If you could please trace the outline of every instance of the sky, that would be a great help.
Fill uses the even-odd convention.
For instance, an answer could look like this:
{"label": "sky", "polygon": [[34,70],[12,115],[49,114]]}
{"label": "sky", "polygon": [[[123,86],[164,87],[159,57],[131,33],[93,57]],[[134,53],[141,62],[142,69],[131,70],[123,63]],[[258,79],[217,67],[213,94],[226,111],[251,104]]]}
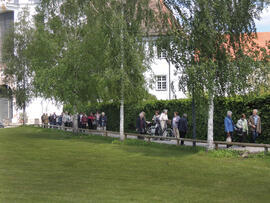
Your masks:
{"label": "sky", "polygon": [[257,30],[257,32],[270,32],[270,7],[269,7],[265,9],[264,8],[262,15],[261,14],[261,18],[258,22],[258,20],[255,21]]}

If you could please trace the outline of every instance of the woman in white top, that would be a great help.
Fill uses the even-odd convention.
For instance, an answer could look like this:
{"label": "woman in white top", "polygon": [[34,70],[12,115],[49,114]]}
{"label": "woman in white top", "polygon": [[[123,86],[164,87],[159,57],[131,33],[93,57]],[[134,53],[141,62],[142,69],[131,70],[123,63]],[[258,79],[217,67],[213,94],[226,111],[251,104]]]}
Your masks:
{"label": "woman in white top", "polygon": [[167,132],[164,130],[167,128],[168,114],[167,116],[168,110],[166,109],[162,111],[164,112],[162,113],[161,114],[159,118],[161,126],[161,127],[163,134],[162,136],[166,137],[167,136]]}
{"label": "woman in white top", "polygon": [[244,114],[242,114],[241,119],[239,119],[236,125],[238,133],[240,137],[240,142],[246,142],[246,140],[248,132],[248,123],[246,119],[246,115]]}

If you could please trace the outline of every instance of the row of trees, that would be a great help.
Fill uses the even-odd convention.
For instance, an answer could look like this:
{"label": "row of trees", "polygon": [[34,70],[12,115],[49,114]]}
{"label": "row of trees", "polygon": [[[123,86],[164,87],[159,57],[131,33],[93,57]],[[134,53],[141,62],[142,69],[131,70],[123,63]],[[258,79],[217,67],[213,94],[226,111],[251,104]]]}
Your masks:
{"label": "row of trees", "polygon": [[[209,148],[213,148],[213,100],[216,95],[227,95],[244,94],[254,90],[259,84],[268,82],[267,49],[258,47],[254,41],[256,30],[254,21],[259,15],[265,5],[264,1],[244,0],[167,0],[153,7],[149,7],[149,0],[135,0],[131,1],[115,0],[42,0],[33,21],[29,20],[29,14],[25,9],[6,40],[3,47],[3,61],[6,65],[5,73],[7,78],[15,80],[15,94],[18,105],[24,109],[33,93],[65,103],[73,106],[76,113],[81,106],[91,102],[118,101],[120,105],[120,135],[123,140],[124,102],[134,102],[139,101],[146,97],[147,93],[145,86],[144,72],[150,68],[150,64],[153,57],[153,44],[168,52],[168,59],[178,67],[178,72],[181,77],[181,88],[196,97],[207,94],[209,99],[209,111],[208,132]],[[151,34],[157,36],[159,30],[158,41],[146,40]],[[164,11],[164,3],[169,7],[174,15]]]}
{"label": "row of trees", "polygon": [[[121,116],[123,121],[124,101],[128,102],[140,100],[147,96],[143,74],[149,67],[150,55],[146,55],[145,44],[145,37],[149,29],[155,28],[152,23],[153,11],[148,8],[149,0],[124,2],[117,0],[108,1],[104,0],[70,0],[66,1],[58,0],[42,0],[32,21],[27,10],[23,11],[14,27],[6,39],[3,47],[3,61],[6,65],[5,73],[8,79],[14,79],[16,100],[19,107],[25,109],[26,104],[34,93],[46,98],[51,98],[74,107],[74,112],[77,112],[80,106],[85,105],[89,102],[108,101],[116,101],[121,102]],[[151,53],[152,46],[149,42],[148,49]]]}

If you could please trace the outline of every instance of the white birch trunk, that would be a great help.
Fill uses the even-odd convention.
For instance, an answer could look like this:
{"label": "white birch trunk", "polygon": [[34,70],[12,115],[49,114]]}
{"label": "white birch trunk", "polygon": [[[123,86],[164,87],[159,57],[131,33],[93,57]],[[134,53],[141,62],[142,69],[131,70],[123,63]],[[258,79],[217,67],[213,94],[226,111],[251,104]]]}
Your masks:
{"label": "white birch trunk", "polygon": [[78,115],[76,112],[73,116],[73,131],[74,133],[78,133]]}
{"label": "white birch trunk", "polygon": [[[124,63],[124,44],[123,46],[124,41],[123,28],[121,28],[121,39],[120,43],[121,49],[121,69],[122,73],[121,88],[121,93],[120,110],[120,140],[123,141],[125,140],[124,127],[124,83],[123,79]],[[121,12],[123,19],[124,17],[124,13],[123,0],[121,0]]]}
{"label": "white birch trunk", "polygon": [[26,105],[24,101],[23,108],[23,125],[27,124],[26,123]]}
{"label": "white birch trunk", "polygon": [[214,122],[213,124],[214,116],[214,97],[211,93],[209,96],[209,102],[208,119],[208,131],[207,138],[208,146],[208,150],[213,150],[214,148],[214,142],[213,144],[214,140],[213,138]]}
{"label": "white birch trunk", "polygon": [[73,116],[73,120],[72,118],[73,124],[73,131],[74,133],[78,133],[78,119],[77,108],[75,105],[75,109],[73,110],[75,110],[75,114]]}
{"label": "white birch trunk", "polygon": [[120,140],[123,141],[125,140],[124,129],[124,99],[122,96],[120,107]]}

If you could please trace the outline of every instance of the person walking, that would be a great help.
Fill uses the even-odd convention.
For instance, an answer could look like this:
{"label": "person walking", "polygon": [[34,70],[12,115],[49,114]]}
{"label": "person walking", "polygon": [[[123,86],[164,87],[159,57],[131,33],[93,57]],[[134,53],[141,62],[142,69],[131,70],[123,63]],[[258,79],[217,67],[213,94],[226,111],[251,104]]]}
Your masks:
{"label": "person walking", "polygon": [[82,128],[82,121],[83,113],[79,113],[81,114],[78,114],[77,120],[78,124],[78,128]]}
{"label": "person walking", "polygon": [[100,118],[99,119],[99,123],[101,130],[106,131],[107,119],[106,114],[105,116],[105,112],[102,112]]}
{"label": "person walking", "polygon": [[[233,140],[234,124],[232,118],[232,113],[233,112],[229,111],[228,110],[227,115],[224,120],[224,123],[226,135],[226,141],[230,142],[234,141]],[[227,145],[227,148],[231,147],[231,145]]]}
{"label": "person walking", "polygon": [[247,139],[248,129],[248,123],[246,119],[246,115],[244,114],[242,114],[241,118],[237,121],[236,128],[237,134],[238,134],[240,139],[238,140],[241,142],[247,142],[246,137]]}
{"label": "person walking", "polygon": [[58,117],[57,125],[58,124],[60,126],[62,126],[63,118],[63,111]]}
{"label": "person walking", "polygon": [[[144,112],[141,112],[138,117],[137,119],[136,126],[136,131],[141,134],[145,134],[146,130],[145,129],[146,127],[145,114]],[[144,139],[143,137],[139,136],[138,135],[138,139]]]}
{"label": "person walking", "polygon": [[[178,127],[180,135],[180,138],[185,138],[188,128],[187,116],[188,115],[184,113],[182,117],[182,118],[179,119]],[[181,145],[184,145],[184,140],[181,140]]]}
{"label": "person walking", "polygon": [[52,116],[52,122],[55,127],[57,123],[57,120],[56,122],[57,116],[55,112],[54,112]]}
{"label": "person walking", "polygon": [[51,129],[53,125],[53,115],[51,113],[49,117],[48,116],[50,127]]}
{"label": "person walking", "polygon": [[180,138],[179,134],[179,130],[178,127],[180,118],[178,114],[178,112],[174,112],[174,115],[172,123],[173,133],[176,138]]}
{"label": "person walking", "polygon": [[156,124],[158,119],[159,119],[160,115],[159,116],[159,111],[155,111],[155,113],[152,119],[153,123]]}
{"label": "person walking", "polygon": [[72,118],[71,113],[68,113],[67,116],[67,127],[72,127]]}
{"label": "person walking", "polygon": [[95,129],[96,131],[97,127],[96,117],[95,113],[93,113],[93,117],[92,124],[93,129]]}
{"label": "person walking", "polygon": [[81,128],[86,129],[87,122],[87,118],[86,114],[84,114],[82,115],[81,124]]}
{"label": "person walking", "polygon": [[44,129],[44,123],[45,117],[45,113],[43,113],[41,117],[42,126]]}
{"label": "person walking", "polygon": [[66,122],[67,124],[67,113],[63,112],[62,121],[62,125],[66,127],[67,127]]}
{"label": "person walking", "polygon": [[89,129],[93,129],[93,122],[95,118],[93,115],[92,111],[88,117],[88,127]]}
{"label": "person walking", "polygon": [[49,118],[47,113],[45,114],[44,123],[44,128],[48,128]]}
{"label": "person walking", "polygon": [[257,138],[261,132],[261,118],[256,114],[258,114],[258,110],[256,109],[254,109],[253,112],[248,121],[248,123],[251,129],[252,135],[253,143],[255,143]]}
{"label": "person walking", "polygon": [[168,117],[167,113],[168,115],[168,110],[166,109],[164,109],[159,118],[161,126],[162,134],[161,136],[166,137],[167,135],[166,129],[167,127]]}
{"label": "person walking", "polygon": [[95,124],[96,122],[96,128],[98,131],[100,127],[99,123],[99,120],[101,115],[100,115],[99,111],[97,111],[95,116],[96,120]]}

